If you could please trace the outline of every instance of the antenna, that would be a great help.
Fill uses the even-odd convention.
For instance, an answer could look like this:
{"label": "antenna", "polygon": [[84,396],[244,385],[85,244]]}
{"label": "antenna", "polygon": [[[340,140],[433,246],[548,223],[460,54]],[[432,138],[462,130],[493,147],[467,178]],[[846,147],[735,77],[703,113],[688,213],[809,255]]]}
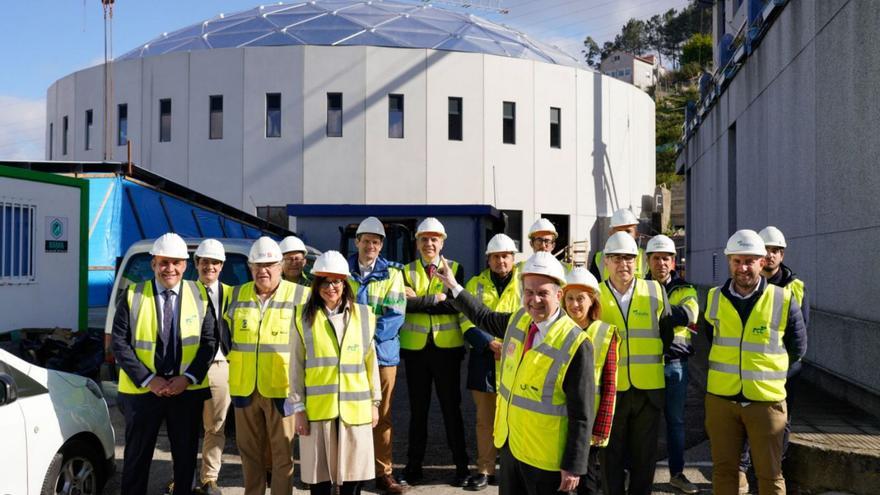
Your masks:
{"label": "antenna", "polygon": [[501,14],[508,14],[509,10],[501,6],[503,0],[422,0],[423,3],[427,5],[432,3],[448,5],[468,9],[481,10]]}
{"label": "antenna", "polygon": [[104,65],[103,69],[104,75],[103,129],[104,133],[103,146],[103,160],[108,161],[112,160],[111,132],[110,131],[110,117],[109,113],[112,107],[113,97],[113,88],[111,64],[112,60],[112,25],[113,11],[115,0],[101,0],[103,10],[104,28]]}

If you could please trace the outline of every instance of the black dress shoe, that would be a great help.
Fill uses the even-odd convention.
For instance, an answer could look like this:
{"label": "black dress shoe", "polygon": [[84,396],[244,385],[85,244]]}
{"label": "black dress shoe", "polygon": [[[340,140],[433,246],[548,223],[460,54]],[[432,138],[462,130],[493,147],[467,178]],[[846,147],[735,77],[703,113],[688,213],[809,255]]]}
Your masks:
{"label": "black dress shoe", "polygon": [[398,484],[406,486],[414,485],[419,483],[423,478],[423,473],[421,467],[417,468],[406,466],[402,472],[397,476],[397,480]]}
{"label": "black dress shoe", "polygon": [[469,469],[465,468],[457,468],[451,484],[453,486],[462,488],[466,486],[471,476]]}
{"label": "black dress shoe", "polygon": [[489,484],[487,475],[482,473],[478,473],[473,475],[468,478],[466,483],[464,487],[465,490],[474,491],[479,491],[485,489]]}

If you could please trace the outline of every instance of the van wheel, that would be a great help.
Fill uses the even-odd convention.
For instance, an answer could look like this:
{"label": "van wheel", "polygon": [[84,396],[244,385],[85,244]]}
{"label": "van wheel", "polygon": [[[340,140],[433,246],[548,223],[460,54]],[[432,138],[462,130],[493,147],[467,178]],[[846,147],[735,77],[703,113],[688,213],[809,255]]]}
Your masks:
{"label": "van wheel", "polygon": [[41,495],[99,495],[101,491],[101,466],[99,457],[89,445],[81,442],[73,442],[63,447],[52,459],[41,490]]}

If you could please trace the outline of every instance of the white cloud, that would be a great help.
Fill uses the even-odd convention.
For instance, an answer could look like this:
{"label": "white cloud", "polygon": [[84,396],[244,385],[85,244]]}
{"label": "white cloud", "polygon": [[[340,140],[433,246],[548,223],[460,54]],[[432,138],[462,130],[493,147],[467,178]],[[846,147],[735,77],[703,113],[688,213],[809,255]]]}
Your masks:
{"label": "white cloud", "polygon": [[17,160],[43,160],[45,156],[44,148],[45,142],[45,122],[46,108],[45,99],[33,100],[10,96],[0,95],[0,159]]}

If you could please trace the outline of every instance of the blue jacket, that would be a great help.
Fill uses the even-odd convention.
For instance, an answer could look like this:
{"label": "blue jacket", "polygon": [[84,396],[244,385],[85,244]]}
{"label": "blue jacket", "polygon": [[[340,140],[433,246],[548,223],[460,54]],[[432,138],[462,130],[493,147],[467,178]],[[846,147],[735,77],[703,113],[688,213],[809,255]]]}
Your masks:
{"label": "blue jacket", "polygon": [[[397,366],[400,361],[400,354],[399,331],[404,322],[405,306],[405,301],[402,307],[397,307],[385,305],[381,314],[377,313],[375,335],[376,352],[380,366]],[[368,284],[386,280],[392,276],[390,270],[397,269],[398,265],[381,257],[377,259],[373,271],[366,277],[361,277],[357,253],[348,258],[351,279],[359,284],[355,297],[357,303],[369,305],[368,296]]]}

